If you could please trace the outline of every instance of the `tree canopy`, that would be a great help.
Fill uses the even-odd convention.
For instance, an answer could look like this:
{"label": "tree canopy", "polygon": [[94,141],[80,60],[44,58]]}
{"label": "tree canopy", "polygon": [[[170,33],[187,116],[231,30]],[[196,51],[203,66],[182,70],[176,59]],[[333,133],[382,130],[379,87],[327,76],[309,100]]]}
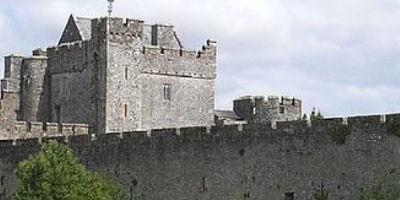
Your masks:
{"label": "tree canopy", "polygon": [[314,107],[312,111],[311,110],[310,119],[311,121],[318,120],[320,120],[324,118],[324,117],[321,112],[321,111],[316,112],[316,110]]}
{"label": "tree canopy", "polygon": [[16,170],[17,182],[17,186],[12,198],[16,200],[125,200],[127,197],[122,190],[121,187],[112,181],[107,179],[87,170],[78,160],[73,154],[71,149],[65,145],[61,145],[54,141],[44,144],[38,154],[20,163]]}

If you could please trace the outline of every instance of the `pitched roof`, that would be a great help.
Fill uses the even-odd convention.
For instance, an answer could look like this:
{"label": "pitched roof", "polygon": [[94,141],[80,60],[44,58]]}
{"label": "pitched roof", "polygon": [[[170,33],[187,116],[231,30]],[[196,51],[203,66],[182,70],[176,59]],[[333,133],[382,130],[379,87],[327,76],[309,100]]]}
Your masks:
{"label": "pitched roof", "polygon": [[74,19],[76,20],[76,24],[80,33],[81,36],[83,40],[87,40],[91,39],[91,33],[92,35],[91,28],[91,18],[77,17]]}
{"label": "pitched roof", "polygon": [[83,41],[91,39],[91,18],[75,17],[72,13],[63,32],[62,36],[61,36],[59,44],[65,43],[69,43],[79,41]]}
{"label": "pitched roof", "polygon": [[242,118],[237,115],[236,114],[234,111],[226,110],[216,110],[214,111],[214,115],[215,115],[220,119],[228,119],[237,120],[241,120]]}

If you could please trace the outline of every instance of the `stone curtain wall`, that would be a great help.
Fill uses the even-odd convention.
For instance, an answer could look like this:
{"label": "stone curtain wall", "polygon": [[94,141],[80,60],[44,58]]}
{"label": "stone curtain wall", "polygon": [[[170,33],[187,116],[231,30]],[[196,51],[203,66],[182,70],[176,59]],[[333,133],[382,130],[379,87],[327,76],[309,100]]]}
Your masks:
{"label": "stone curtain wall", "polygon": [[[311,126],[304,122],[278,122],[275,130],[269,126],[253,124],[218,127],[198,127],[102,135],[94,137],[87,135],[54,138],[62,142],[67,141],[84,165],[96,171],[116,178],[134,198],[154,200],[207,199],[223,200],[244,199],[283,199],[285,193],[293,193],[296,199],[314,199],[314,195],[322,184],[329,193],[332,200],[352,200],[357,199],[361,187],[365,184],[373,184],[385,176],[399,181],[400,151],[400,138],[386,133],[386,122],[395,117],[400,118],[400,115],[388,115],[383,117],[379,116],[359,117],[344,119],[330,119],[313,122]],[[8,191],[9,197],[15,184],[15,177],[12,173],[19,161],[27,158],[32,153],[37,151],[40,145],[38,139],[28,140],[0,141],[0,174],[5,180],[0,191]],[[338,145],[330,136],[332,130],[345,126],[351,131],[343,145]],[[42,142],[49,138],[41,138]]]}

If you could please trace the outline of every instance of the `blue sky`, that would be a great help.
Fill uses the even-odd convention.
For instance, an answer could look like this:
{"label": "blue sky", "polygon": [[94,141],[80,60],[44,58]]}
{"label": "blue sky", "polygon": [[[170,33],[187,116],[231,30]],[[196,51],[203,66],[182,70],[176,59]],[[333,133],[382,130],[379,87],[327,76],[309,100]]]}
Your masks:
{"label": "blue sky", "polygon": [[[216,108],[231,109],[233,98],[245,95],[275,95],[294,96],[302,99],[307,113],[313,107],[317,107],[327,116],[339,116],[363,114],[400,112],[400,11],[400,1],[396,0],[253,0],[150,0],[143,1],[128,0],[115,0],[115,16],[143,19],[148,23],[169,23],[175,26],[186,47],[199,49],[209,37],[218,41],[218,77],[216,85]],[[107,5],[106,0],[37,0],[33,1],[23,0],[2,0],[0,4],[0,55],[15,53],[27,55],[35,48],[55,45],[58,40],[69,15],[73,13],[78,16],[95,17],[106,15]],[[0,75],[3,76],[3,66],[1,64]]]}

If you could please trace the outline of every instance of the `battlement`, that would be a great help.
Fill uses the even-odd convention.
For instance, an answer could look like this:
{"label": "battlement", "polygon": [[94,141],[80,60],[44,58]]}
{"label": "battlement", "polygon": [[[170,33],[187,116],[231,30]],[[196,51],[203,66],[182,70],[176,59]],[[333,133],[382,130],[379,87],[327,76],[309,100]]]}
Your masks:
{"label": "battlement", "polygon": [[268,97],[262,96],[244,96],[242,97],[241,97],[234,99],[234,102],[242,102],[240,101],[247,102],[253,102],[253,104],[260,103],[267,103],[285,105],[301,105],[302,101],[301,100],[294,97],[289,97],[285,96],[281,97],[277,96],[266,96]]}
{"label": "battlement", "polygon": [[[357,139],[372,142],[378,141],[390,135],[386,131],[385,125],[392,119],[400,119],[400,114],[390,114],[386,115],[362,116],[316,120],[311,123],[304,121],[297,121],[277,122],[276,129],[266,124],[241,124],[218,126],[192,127],[186,127],[163,129],[157,129],[144,131],[122,132],[111,133],[93,136],[89,134],[90,126],[81,124],[62,124],[29,122],[15,122],[16,137],[2,139],[6,141],[9,140],[11,145],[16,145],[14,141],[18,141],[17,145],[21,145],[26,141],[32,141],[32,139],[47,138],[64,138],[68,137],[69,142],[84,138],[89,142],[98,140],[104,143],[117,140],[143,144],[150,144],[157,143],[161,140],[164,142],[177,142],[181,143],[198,141],[210,143],[219,142],[231,142],[240,141],[245,138],[248,140],[252,138],[259,138],[270,142],[279,138],[294,137],[299,138],[319,137],[326,138],[317,146],[324,145],[332,145],[335,141],[328,135],[329,130],[345,126],[349,128],[352,140]],[[358,130],[362,130],[361,135]],[[356,131],[358,134],[354,135]]]}
{"label": "battlement", "polygon": [[286,97],[268,96],[267,99],[263,96],[244,96],[234,100],[234,110],[236,114],[245,120],[249,121],[249,123],[270,123],[275,127],[276,122],[283,121],[294,121],[300,119],[302,115],[302,101],[293,97]]}
{"label": "battlement", "polygon": [[87,68],[92,61],[94,53],[89,54],[91,51],[91,47],[93,46],[91,41],[77,41],[75,42],[67,43],[63,43],[57,46],[47,48],[47,56],[50,58],[49,63],[49,70],[52,75],[56,74],[65,73],[80,72]]}
{"label": "battlement", "polygon": [[[400,118],[400,114],[389,115],[360,116],[319,120],[310,124],[303,121],[277,123],[277,129],[272,129],[270,125],[256,124],[221,126],[196,127],[113,133],[101,135],[64,135],[60,134],[46,137],[28,138],[12,138],[0,141],[2,169],[2,174],[5,174],[7,191],[13,191],[15,180],[13,173],[17,164],[39,150],[42,143],[54,140],[68,145],[83,164],[92,170],[114,177],[127,189],[132,188],[132,178],[143,186],[144,195],[151,197],[157,187],[157,195],[153,199],[163,199],[171,190],[163,190],[166,182],[176,184],[179,190],[189,190],[194,199],[203,195],[197,188],[204,178],[212,185],[226,181],[226,191],[220,194],[234,194],[238,190],[233,186],[242,180],[250,179],[254,183],[279,185],[280,189],[261,186],[258,191],[270,190],[262,197],[272,197],[279,200],[286,191],[292,191],[299,195],[306,193],[305,198],[314,195],[316,190],[311,184],[321,180],[334,187],[327,187],[329,193],[340,197],[344,190],[349,191],[342,196],[357,199],[360,188],[376,177],[397,170],[397,152],[400,139],[390,134],[386,128],[388,121],[378,119]],[[331,130],[346,131],[344,143],[338,144]],[[181,174],[188,174],[181,181],[189,180],[181,187],[182,182],[174,183]],[[285,177],[294,177],[303,182],[286,181]],[[210,187],[211,195],[219,192]],[[234,181],[227,181],[226,177],[233,177]],[[179,199],[178,192],[177,196],[169,199]],[[398,173],[393,174],[397,180]],[[224,199],[232,199],[233,195]],[[150,188],[146,185],[155,184]],[[251,190],[252,194],[257,193]],[[268,174],[268,179],[264,178]]]}
{"label": "battlement", "polygon": [[130,19],[114,18],[102,18],[102,20],[109,20],[109,30],[108,30],[110,34],[114,34],[137,37],[142,37],[143,35],[143,31],[144,21],[140,20]]}
{"label": "battlement", "polygon": [[44,137],[65,136],[84,135],[88,135],[90,131],[90,126],[83,124],[64,124],[52,123],[32,122],[18,121],[14,123],[14,132],[9,139],[23,139],[40,138]]}
{"label": "battlement", "polygon": [[206,45],[199,51],[190,50],[186,49],[180,49],[168,48],[160,46],[150,46],[148,45],[144,46],[142,51],[144,58],[148,64],[142,66],[142,73],[151,74],[155,74],[173,76],[177,76],[199,78],[205,78],[214,79],[216,76],[216,65],[215,61],[216,57],[216,41],[208,40]]}
{"label": "battlement", "polygon": [[210,58],[210,53],[212,57],[216,55],[215,54],[216,42],[211,40],[207,40],[207,45],[206,45],[201,48],[203,49],[198,51],[194,50],[179,48],[179,49],[160,46],[148,45],[144,45],[142,53],[145,55],[161,55],[166,56],[171,59],[178,57],[182,57],[192,59]]}
{"label": "battlement", "polygon": [[77,41],[75,42],[67,43],[63,43],[59,45],[55,46],[51,46],[47,48],[46,52],[53,54],[60,51],[62,52],[67,51],[79,50],[85,47],[86,44],[87,46],[88,41]]}
{"label": "battlement", "polygon": [[33,49],[32,54],[34,56],[47,56],[47,54],[46,50],[39,48],[34,50]]}

